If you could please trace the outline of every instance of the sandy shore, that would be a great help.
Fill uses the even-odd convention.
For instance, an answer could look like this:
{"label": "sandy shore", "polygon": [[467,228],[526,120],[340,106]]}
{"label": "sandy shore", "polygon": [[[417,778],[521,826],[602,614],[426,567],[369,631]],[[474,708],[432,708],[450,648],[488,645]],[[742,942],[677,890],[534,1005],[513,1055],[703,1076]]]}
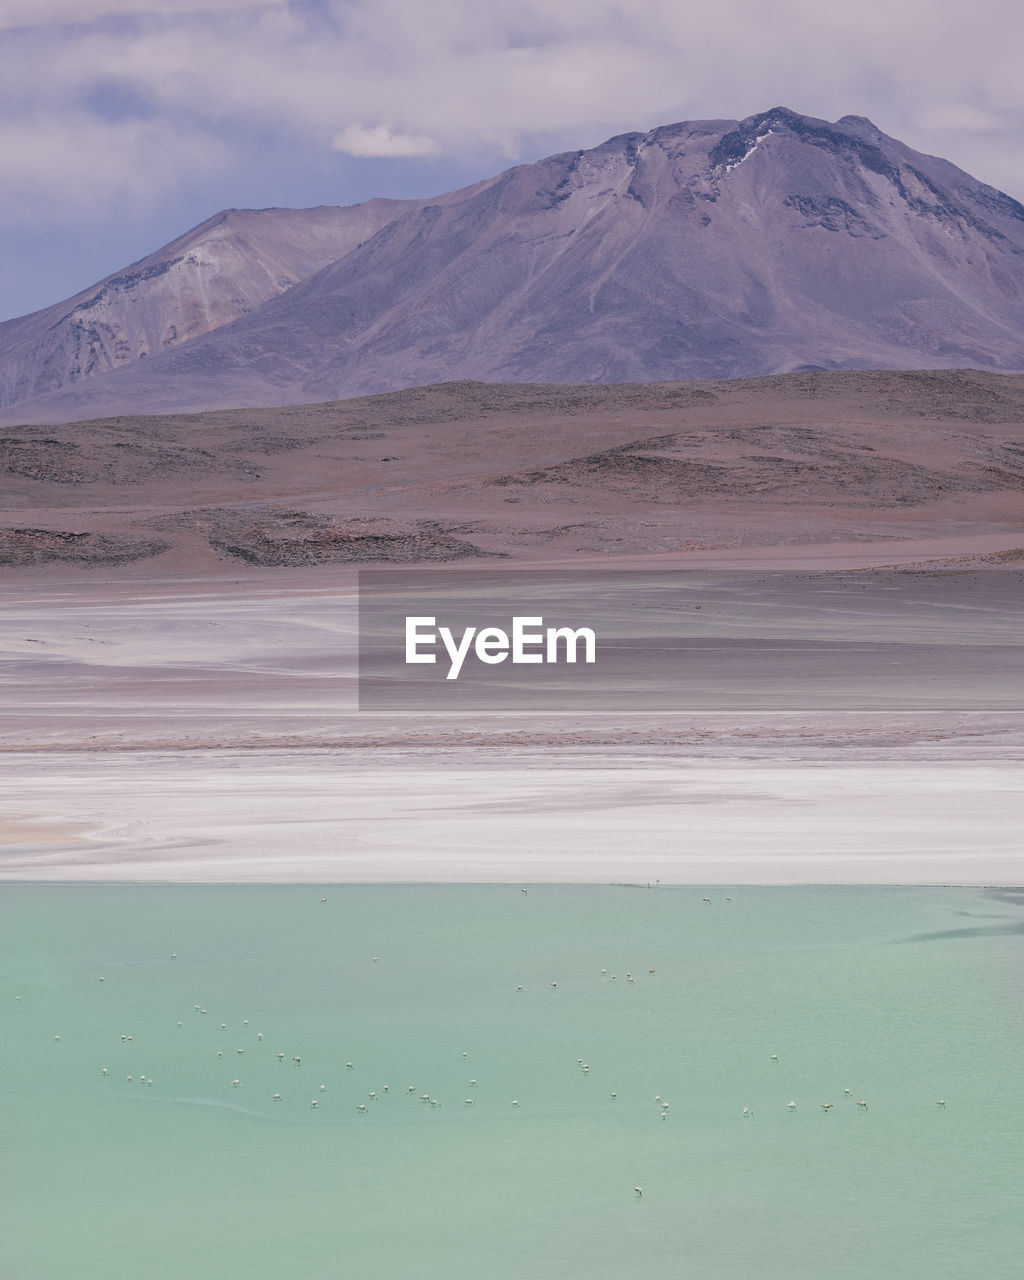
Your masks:
{"label": "sandy shore", "polygon": [[1023,716],[1012,711],[858,712],[429,716],[355,711],[354,601],[349,587],[253,580],[223,595],[206,583],[119,583],[104,591],[75,586],[10,590],[0,611],[4,716],[0,728],[0,880],[301,881],[495,881],[1014,884],[1024,882]]}
{"label": "sandy shore", "polygon": [[479,752],[451,748],[437,752],[356,753],[332,751],[73,754],[5,757],[5,809],[17,805],[21,816],[7,818],[0,877],[19,880],[632,882],[695,883],[930,883],[1015,884],[1024,879],[1019,835],[1024,819],[1021,761],[963,762],[936,752],[924,761],[717,761],[632,755],[614,747],[582,753],[502,751],[497,759],[481,761]]}

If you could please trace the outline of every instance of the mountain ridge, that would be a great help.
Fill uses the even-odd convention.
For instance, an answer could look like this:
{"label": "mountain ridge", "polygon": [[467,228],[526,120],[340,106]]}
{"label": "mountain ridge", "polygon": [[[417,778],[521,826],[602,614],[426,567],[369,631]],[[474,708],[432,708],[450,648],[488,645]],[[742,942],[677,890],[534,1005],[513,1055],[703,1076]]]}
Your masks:
{"label": "mountain ridge", "polygon": [[[250,215],[268,233],[258,243],[254,271],[225,271],[227,299],[198,313],[205,329],[89,377],[79,370],[39,393],[10,377],[10,328],[34,317],[0,324],[0,375],[5,421],[56,421],[121,412],[168,412],[323,401],[445,381],[606,382],[748,377],[815,369],[975,367],[1004,373],[1024,369],[1024,206],[940,158],[920,154],[856,115],[830,123],[778,106],[742,120],[692,121],[618,135],[593,148],[559,153],[434,198]],[[167,252],[213,223],[213,218],[141,262],[138,308],[168,322],[154,296],[178,267]],[[314,248],[299,227],[316,213],[329,229]]]}

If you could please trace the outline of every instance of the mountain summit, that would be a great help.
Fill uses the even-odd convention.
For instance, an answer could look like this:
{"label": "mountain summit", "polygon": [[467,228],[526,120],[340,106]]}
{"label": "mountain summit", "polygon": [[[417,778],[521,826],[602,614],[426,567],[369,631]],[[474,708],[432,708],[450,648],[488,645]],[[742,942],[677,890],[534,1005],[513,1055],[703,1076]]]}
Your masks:
{"label": "mountain summit", "polygon": [[[830,123],[779,107],[746,119],[680,123],[614,137],[596,148],[559,154],[428,201],[384,201],[317,211],[270,210],[231,215],[236,236],[203,278],[216,219],[68,304],[0,326],[0,390],[6,419],[60,420],[89,415],[321,401],[448,380],[594,382],[729,378],[813,369],[976,367],[999,371],[1024,370],[1024,206],[945,161],[915,152],[856,115]],[[188,268],[188,290],[167,285]]]}

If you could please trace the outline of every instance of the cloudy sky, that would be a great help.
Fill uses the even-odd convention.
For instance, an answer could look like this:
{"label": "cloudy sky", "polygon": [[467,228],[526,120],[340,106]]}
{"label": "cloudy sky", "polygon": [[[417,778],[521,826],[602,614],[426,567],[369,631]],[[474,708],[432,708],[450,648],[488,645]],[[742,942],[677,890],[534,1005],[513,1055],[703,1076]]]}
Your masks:
{"label": "cloudy sky", "polygon": [[861,0],[845,6],[805,0],[352,0],[0,0],[0,320],[53,303],[153,250],[221,208],[351,203],[375,195],[429,196],[559,150],[593,146],[612,134],[685,119],[739,118],[780,104],[827,120],[858,113],[915,148],[944,157],[1024,201],[1024,79],[1020,72],[1024,9],[1017,0]]}

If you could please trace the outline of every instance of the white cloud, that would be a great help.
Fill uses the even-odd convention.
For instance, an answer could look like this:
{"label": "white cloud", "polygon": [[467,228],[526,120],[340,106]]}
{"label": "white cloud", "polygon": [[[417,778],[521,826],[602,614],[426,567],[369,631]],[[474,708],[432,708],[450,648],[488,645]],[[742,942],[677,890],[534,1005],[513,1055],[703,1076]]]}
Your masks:
{"label": "white cloud", "polygon": [[121,218],[152,206],[181,181],[182,175],[210,172],[225,160],[223,149],[210,137],[185,136],[162,121],[101,122],[81,113],[59,120],[33,118],[0,124],[0,173],[4,174],[3,222],[10,227],[58,226],[94,217]]}
{"label": "white cloud", "polygon": [[436,154],[440,149],[436,141],[424,135],[394,132],[386,125],[367,126],[362,124],[354,124],[348,126],[335,136],[332,143],[335,149],[356,157],[415,157]]}
{"label": "white cloud", "polygon": [[[799,0],[731,0],[682,6],[671,0],[438,0],[206,0],[1,0],[8,34],[0,45],[0,103],[9,131],[2,157],[5,185],[25,207],[76,197],[92,164],[108,189],[139,201],[184,179],[205,156],[228,155],[236,168],[261,164],[276,144],[322,161],[336,151],[354,157],[474,159],[483,177],[510,162],[556,149],[592,145],[610,134],[688,118],[738,117],[779,104],[819,116],[866,115],[887,131],[1024,195],[1024,156],[1006,153],[1006,134],[1024,129],[1024,82],[1018,67],[1024,16],[1017,0],[978,0],[968,14],[950,0],[861,0],[855,8]],[[113,86],[139,105],[140,121],[103,119],[95,101]],[[999,175],[979,171],[993,156],[1001,157]],[[151,155],[145,137],[160,138],[158,158]],[[85,151],[74,143],[76,134],[92,139]]]}
{"label": "white cloud", "polygon": [[207,12],[262,9],[285,4],[287,0],[177,0],[176,4],[163,0],[4,0],[0,12],[0,29],[10,29],[59,25],[84,25],[100,20],[139,14],[161,15],[172,13],[177,16]]}
{"label": "white cloud", "polygon": [[916,114],[916,122],[922,130],[980,132],[997,131],[1006,126],[1000,117],[991,111],[969,103],[950,103],[927,107]]}

